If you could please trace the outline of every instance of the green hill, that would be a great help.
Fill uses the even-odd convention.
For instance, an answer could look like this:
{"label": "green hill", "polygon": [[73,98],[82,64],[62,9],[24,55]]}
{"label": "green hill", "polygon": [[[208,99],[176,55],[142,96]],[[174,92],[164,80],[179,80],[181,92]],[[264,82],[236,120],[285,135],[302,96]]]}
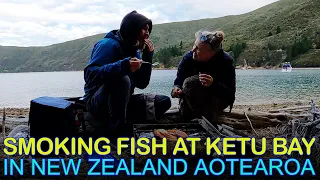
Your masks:
{"label": "green hill", "polygon": [[[155,59],[163,63],[168,67],[172,66],[176,66],[182,54],[191,48],[194,40],[194,34],[198,29],[222,30],[226,33],[226,38],[224,42],[224,49],[232,54],[235,58],[235,64],[241,65],[245,57],[249,66],[278,66],[284,61],[291,61],[294,67],[320,67],[320,0],[281,0],[251,12],[240,15],[209,19],[204,19],[191,21],[170,23],[155,25],[152,32],[151,37],[156,47],[156,54]],[[48,71],[83,70],[89,58],[93,46],[95,42],[104,36],[104,34],[97,35],[44,47],[12,47],[0,46],[0,72]],[[180,52],[174,54],[171,46],[177,46]]]}

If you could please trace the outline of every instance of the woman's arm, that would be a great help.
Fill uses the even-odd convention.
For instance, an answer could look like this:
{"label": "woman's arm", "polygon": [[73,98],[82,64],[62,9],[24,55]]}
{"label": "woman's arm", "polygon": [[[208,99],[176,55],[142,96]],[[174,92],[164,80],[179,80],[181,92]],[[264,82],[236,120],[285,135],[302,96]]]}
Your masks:
{"label": "woman's arm", "polygon": [[[133,74],[136,87],[140,89],[142,89],[146,88],[149,84],[151,76],[152,69],[152,65],[151,64],[143,63],[138,71],[137,71]],[[148,39],[148,40],[145,41],[145,48],[143,51],[142,60],[147,62],[152,63],[152,61],[154,53],[154,47],[152,41]]]}
{"label": "woman's arm", "polygon": [[190,51],[184,55],[178,66],[178,68],[176,78],[174,81],[174,86],[176,86],[182,89],[182,86],[184,81],[188,76],[190,73],[189,62],[192,61],[192,51]]}

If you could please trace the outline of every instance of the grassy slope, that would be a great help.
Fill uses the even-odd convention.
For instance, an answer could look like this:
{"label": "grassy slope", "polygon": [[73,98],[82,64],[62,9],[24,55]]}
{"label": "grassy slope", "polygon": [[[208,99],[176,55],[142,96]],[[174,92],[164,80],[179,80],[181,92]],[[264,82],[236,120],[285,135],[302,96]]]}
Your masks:
{"label": "grassy slope", "polygon": [[[311,38],[320,32],[320,0],[281,0],[246,14],[234,16],[229,16],[218,18],[197,20],[184,22],[178,22],[155,25],[151,37],[154,42],[157,49],[170,45],[179,45],[180,41],[183,41],[185,51],[191,48],[194,38],[194,33],[200,29],[216,29],[223,30],[226,35],[226,39],[224,43],[224,49],[228,49],[232,43],[245,41],[249,46],[242,56],[245,57],[250,66],[262,61],[263,49],[270,43],[281,47],[292,43],[301,36],[306,35]],[[0,46],[0,71],[6,70],[16,72],[27,71],[82,70],[87,62],[93,46],[96,41],[104,36],[104,34],[97,35],[67,42],[44,47],[30,47],[26,48],[18,47],[8,47]],[[320,55],[318,50],[312,50],[306,54],[302,56],[300,56],[294,61],[297,66],[309,65],[316,66],[320,66],[320,62],[316,58]],[[278,25],[283,31],[279,34],[268,37],[267,36],[270,31],[275,34]],[[268,64],[268,62],[262,62],[262,64]]]}

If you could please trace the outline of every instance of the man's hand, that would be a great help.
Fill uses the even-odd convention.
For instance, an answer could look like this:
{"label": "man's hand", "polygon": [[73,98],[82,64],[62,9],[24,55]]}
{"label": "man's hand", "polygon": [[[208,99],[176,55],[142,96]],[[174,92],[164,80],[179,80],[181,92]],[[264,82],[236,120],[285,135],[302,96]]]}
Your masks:
{"label": "man's hand", "polygon": [[182,93],[182,90],[180,88],[176,87],[174,87],[171,92],[172,99],[173,98],[179,98]]}
{"label": "man's hand", "polygon": [[200,74],[199,77],[200,81],[203,86],[208,87],[212,84],[213,80],[212,76],[207,74]]}
{"label": "man's hand", "polygon": [[131,72],[134,72],[140,69],[141,65],[143,61],[139,59],[134,57],[135,58],[132,58],[128,61],[130,61],[130,68]]}

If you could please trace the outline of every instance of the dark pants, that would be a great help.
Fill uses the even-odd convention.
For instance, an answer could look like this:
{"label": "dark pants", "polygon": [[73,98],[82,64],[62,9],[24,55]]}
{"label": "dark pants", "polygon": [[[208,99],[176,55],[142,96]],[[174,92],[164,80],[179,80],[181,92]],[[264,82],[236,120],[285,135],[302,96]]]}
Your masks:
{"label": "dark pants", "polygon": [[[148,123],[146,117],[146,103],[145,99],[146,95],[142,94],[130,95],[130,89],[131,85],[130,80],[128,76],[114,78],[109,82],[101,86],[92,97],[88,100],[86,105],[88,110],[93,117],[100,123],[99,131],[106,135],[114,137],[121,136],[127,136],[131,135],[132,131],[131,123]],[[154,104],[155,118],[160,119],[171,106],[171,101],[168,96],[160,95],[156,95],[154,98]]]}
{"label": "dark pants", "polygon": [[191,76],[184,81],[182,89],[183,93],[182,97],[180,100],[180,110],[182,117],[183,121],[190,121],[195,118],[202,118],[202,115],[211,122],[216,123],[216,118],[219,114],[221,112],[228,107],[229,103],[226,99],[219,97],[213,93],[212,89],[208,87],[204,87],[201,83],[199,79],[198,75],[194,76]]}

